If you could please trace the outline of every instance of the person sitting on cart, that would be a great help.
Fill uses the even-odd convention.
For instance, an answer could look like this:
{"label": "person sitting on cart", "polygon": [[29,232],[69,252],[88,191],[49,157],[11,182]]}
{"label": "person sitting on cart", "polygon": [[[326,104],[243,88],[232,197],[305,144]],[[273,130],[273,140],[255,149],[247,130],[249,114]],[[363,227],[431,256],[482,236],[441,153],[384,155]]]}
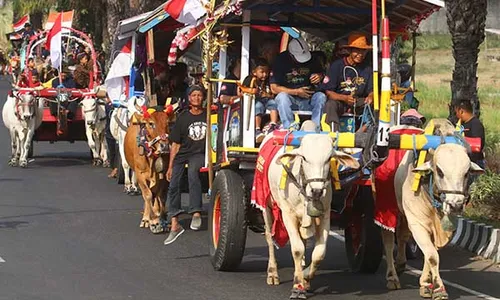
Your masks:
{"label": "person sitting on cart", "polygon": [[[219,96],[219,101],[223,104],[232,104],[233,102],[241,97],[238,86],[236,83],[227,82],[223,82],[220,89]],[[239,58],[234,58],[230,61],[228,69],[229,73],[225,79],[228,80],[232,80],[239,81],[241,70],[241,62]]]}
{"label": "person sitting on cart", "polygon": [[190,109],[179,114],[175,124],[170,134],[169,138],[172,143],[170,154],[169,166],[166,177],[170,183],[167,196],[168,217],[171,221],[171,227],[170,234],[164,242],[165,246],[172,243],[185,231],[179,223],[178,216],[184,212],[181,208],[181,201],[180,186],[186,163],[188,164],[188,174],[189,194],[190,204],[189,213],[193,215],[190,228],[195,231],[200,229],[202,221],[201,219],[202,203],[202,188],[199,176],[199,171],[205,162],[205,141],[207,129],[206,118],[206,110],[202,107],[205,96],[205,93],[202,87],[197,85],[190,87],[188,93]]}
{"label": "person sitting on cart", "polygon": [[[258,58],[252,61],[252,74],[245,78],[242,84],[243,88],[256,89],[255,100],[255,134],[256,142],[259,143],[264,139],[265,135],[272,132],[277,128],[278,116],[277,105],[271,92],[268,80],[269,66],[267,61],[262,58]],[[262,115],[266,114],[266,109],[270,111],[270,123],[266,131],[261,130],[262,126]]]}
{"label": "person sitting on cart", "polygon": [[84,53],[79,53],[77,56],[77,60],[79,63],[76,67],[75,71],[74,72],[74,80],[76,84],[76,87],[81,89],[84,88],[89,88],[90,80],[90,71],[88,67],[89,57],[87,53],[83,52]]}
{"label": "person sitting on cart", "polygon": [[[52,88],[76,89],[76,84],[71,75],[71,72],[66,65],[62,70],[61,75],[62,85],[58,77],[52,81]],[[78,107],[78,101],[71,101],[62,104],[65,109],[68,119],[73,119],[76,114]],[[57,117],[58,114],[57,109],[57,103],[51,102],[49,104],[51,115]]]}
{"label": "person sitting on cart", "polygon": [[350,54],[333,62],[328,71],[323,81],[322,85],[326,92],[328,100],[325,106],[326,122],[332,126],[331,131],[338,131],[340,128],[340,116],[350,110],[355,109],[355,114],[362,115],[365,105],[371,105],[373,101],[373,75],[372,68],[364,62],[368,51],[372,49],[372,46],[368,45],[366,37],[362,34],[354,33],[349,36],[347,45],[343,46]]}
{"label": "person sitting on cart", "polygon": [[312,111],[311,120],[318,126],[320,126],[321,117],[326,100],[325,94],[317,89],[318,86],[321,82],[324,72],[321,65],[318,60],[313,59],[308,45],[303,38],[292,39],[288,45],[288,50],[282,53],[275,59],[270,77],[271,90],[276,95],[275,100],[278,106],[279,116],[285,129],[289,129],[294,121],[293,107],[297,108],[301,111]]}

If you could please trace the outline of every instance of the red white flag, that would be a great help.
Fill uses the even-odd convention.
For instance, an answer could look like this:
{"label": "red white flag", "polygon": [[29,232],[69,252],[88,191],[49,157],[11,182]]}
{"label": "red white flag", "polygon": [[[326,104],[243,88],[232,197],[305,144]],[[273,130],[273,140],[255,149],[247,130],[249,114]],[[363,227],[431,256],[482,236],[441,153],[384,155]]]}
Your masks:
{"label": "red white flag", "polygon": [[[132,46],[132,42],[133,41],[129,40],[126,45],[122,48],[120,52],[113,61],[109,71],[105,80],[105,84],[108,95],[111,100],[119,100],[122,94],[126,93],[127,87],[127,83],[125,79],[126,77],[130,76],[130,72],[133,65],[133,59],[131,53]],[[127,97],[129,95],[124,95]]]}
{"label": "red white flag", "polygon": [[50,51],[50,57],[52,66],[57,69],[61,67],[62,63],[62,13],[60,13],[53,26],[49,32],[47,36],[46,49]]}
{"label": "red white flag", "polygon": [[13,28],[14,32],[18,32],[24,29],[25,24],[26,24],[30,22],[30,18],[29,15],[26,15],[17,22],[14,25],[13,23]]}
{"label": "red white flag", "polygon": [[204,6],[205,5],[203,0],[170,0],[165,4],[164,9],[169,15],[177,21],[184,24],[191,25],[195,25],[200,18],[207,13],[207,12]]}

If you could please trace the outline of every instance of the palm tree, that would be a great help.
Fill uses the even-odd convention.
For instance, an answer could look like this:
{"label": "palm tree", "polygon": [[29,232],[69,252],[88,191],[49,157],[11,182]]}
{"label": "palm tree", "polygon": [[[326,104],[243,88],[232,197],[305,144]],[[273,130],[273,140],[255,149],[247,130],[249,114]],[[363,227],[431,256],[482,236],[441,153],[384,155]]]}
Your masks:
{"label": "palm tree", "polygon": [[454,112],[454,107],[463,101],[471,101],[473,105],[475,114],[480,116],[480,106],[477,91],[477,71],[479,48],[485,37],[485,25],[487,13],[487,0],[445,0],[447,21],[452,38],[453,48],[453,55],[455,59],[455,67],[453,74],[451,85],[452,95],[449,120],[457,121]]}

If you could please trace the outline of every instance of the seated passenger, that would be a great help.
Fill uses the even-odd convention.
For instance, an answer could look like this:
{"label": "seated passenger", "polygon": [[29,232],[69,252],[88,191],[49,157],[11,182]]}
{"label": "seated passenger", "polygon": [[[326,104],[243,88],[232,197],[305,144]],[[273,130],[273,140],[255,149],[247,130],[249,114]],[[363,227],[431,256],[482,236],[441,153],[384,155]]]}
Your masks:
{"label": "seated passenger", "polygon": [[74,72],[74,79],[77,88],[89,88],[90,80],[90,73],[91,71],[88,66],[89,58],[88,54],[84,52],[83,53],[79,53],[77,56],[78,64]]}
{"label": "seated passenger", "polygon": [[[278,116],[277,105],[270,90],[268,82],[268,77],[269,67],[267,61],[261,58],[257,58],[253,63],[252,70],[252,75],[247,76],[243,82],[243,86],[246,88],[256,89],[255,100],[255,134],[256,142],[259,143],[264,139],[265,135],[275,130],[277,126]],[[271,122],[266,132],[261,131],[262,117],[266,112],[266,110],[270,110],[270,114]]]}
{"label": "seated passenger", "polygon": [[331,131],[338,131],[340,127],[340,116],[350,110],[354,110],[357,115],[363,114],[364,106],[369,105],[373,102],[373,78],[372,67],[364,63],[367,53],[372,47],[368,45],[365,35],[354,33],[349,36],[347,45],[343,46],[349,51],[349,55],[333,62],[323,81],[322,85],[326,92],[328,100],[325,106],[325,111],[327,115],[326,122],[331,125]]}
{"label": "seated passenger", "polygon": [[[230,83],[224,82],[221,86],[219,93],[219,101],[223,104],[232,104],[235,100],[240,98],[239,90],[236,83]],[[237,59],[233,59],[230,63],[228,68],[229,72],[225,79],[230,80],[238,80],[241,72],[241,63],[239,58]]]}
{"label": "seated passenger", "polygon": [[320,63],[316,60],[312,59],[308,44],[301,38],[291,40],[288,46],[288,50],[282,53],[275,59],[270,77],[271,89],[274,94],[277,94],[275,100],[278,106],[279,116],[284,126],[287,130],[294,121],[294,116],[292,106],[296,106],[300,111],[312,111],[312,115],[311,119],[318,126],[320,125],[321,117],[326,100],[326,97],[324,93],[317,91],[317,86],[321,81],[323,75],[323,71]]}
{"label": "seated passenger", "polygon": [[[73,79],[70,71],[67,67],[63,67],[61,74],[62,84],[60,82],[59,77],[58,77],[52,81],[52,88],[59,88],[74,89],[76,88],[76,84]],[[72,101],[68,102],[62,104],[69,119],[73,119],[75,115],[78,108],[78,101]],[[58,116],[57,107],[57,103],[50,102],[49,107],[50,107],[50,111],[53,116]]]}

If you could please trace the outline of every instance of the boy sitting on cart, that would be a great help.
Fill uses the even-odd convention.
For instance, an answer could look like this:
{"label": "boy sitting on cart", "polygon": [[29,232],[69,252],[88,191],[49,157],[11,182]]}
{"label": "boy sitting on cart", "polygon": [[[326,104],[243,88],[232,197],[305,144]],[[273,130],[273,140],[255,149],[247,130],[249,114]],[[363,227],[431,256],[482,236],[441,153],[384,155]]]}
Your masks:
{"label": "boy sitting on cart", "polygon": [[[255,94],[255,135],[257,143],[261,143],[266,134],[270,133],[277,128],[278,116],[277,105],[273,95],[272,95],[268,81],[269,66],[266,60],[262,58],[257,58],[252,63],[252,74],[246,77],[243,82],[241,89],[246,93]],[[266,109],[270,111],[270,123],[266,130],[261,130],[262,122],[262,115],[266,114]]]}
{"label": "boy sitting on cart", "polygon": [[301,111],[312,111],[311,120],[319,127],[326,99],[326,95],[316,87],[321,83],[323,75],[323,70],[321,65],[318,60],[313,59],[308,45],[303,38],[300,38],[291,40],[288,46],[288,50],[280,54],[275,60],[270,77],[271,89],[274,94],[277,94],[275,100],[278,106],[279,116],[285,129],[289,129],[294,121],[293,107]]}

